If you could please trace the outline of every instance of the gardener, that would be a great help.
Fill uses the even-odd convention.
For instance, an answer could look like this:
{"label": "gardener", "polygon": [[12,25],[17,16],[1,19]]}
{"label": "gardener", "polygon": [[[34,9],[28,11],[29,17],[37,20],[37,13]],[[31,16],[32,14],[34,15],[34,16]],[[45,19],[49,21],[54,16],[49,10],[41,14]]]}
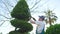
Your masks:
{"label": "gardener", "polygon": [[[35,20],[35,18],[32,17],[33,18],[33,20],[30,19],[30,22],[37,25],[37,28],[36,28],[36,34],[44,34],[45,22],[44,22],[44,19],[45,17],[44,16],[39,16],[38,22],[37,20]],[[33,21],[34,20],[34,21]]]}

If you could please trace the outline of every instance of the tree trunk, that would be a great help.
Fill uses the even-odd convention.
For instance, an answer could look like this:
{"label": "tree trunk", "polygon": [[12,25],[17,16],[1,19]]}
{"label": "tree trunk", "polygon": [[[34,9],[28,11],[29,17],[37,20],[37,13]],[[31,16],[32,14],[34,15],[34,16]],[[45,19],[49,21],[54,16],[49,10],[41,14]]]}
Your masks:
{"label": "tree trunk", "polygon": [[49,18],[49,22],[50,26],[52,25],[50,16]]}

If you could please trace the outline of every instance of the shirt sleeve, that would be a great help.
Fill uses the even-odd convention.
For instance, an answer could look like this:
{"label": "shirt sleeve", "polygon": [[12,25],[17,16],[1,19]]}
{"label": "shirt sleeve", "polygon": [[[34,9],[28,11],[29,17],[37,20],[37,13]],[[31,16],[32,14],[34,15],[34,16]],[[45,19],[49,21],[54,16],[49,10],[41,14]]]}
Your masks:
{"label": "shirt sleeve", "polygon": [[35,21],[35,24],[39,25],[41,24],[37,21]]}

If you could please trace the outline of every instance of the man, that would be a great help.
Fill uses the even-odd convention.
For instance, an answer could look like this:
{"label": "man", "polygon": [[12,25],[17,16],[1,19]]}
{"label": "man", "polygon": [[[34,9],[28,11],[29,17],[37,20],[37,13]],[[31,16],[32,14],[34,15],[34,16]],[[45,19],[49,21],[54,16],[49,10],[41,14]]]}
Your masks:
{"label": "man", "polygon": [[[30,22],[37,25],[37,28],[36,28],[36,34],[44,34],[44,27],[45,27],[44,19],[45,17],[44,16],[39,16],[39,18],[38,21],[34,19],[32,16],[33,20],[30,20]],[[34,20],[34,21],[33,21]]]}

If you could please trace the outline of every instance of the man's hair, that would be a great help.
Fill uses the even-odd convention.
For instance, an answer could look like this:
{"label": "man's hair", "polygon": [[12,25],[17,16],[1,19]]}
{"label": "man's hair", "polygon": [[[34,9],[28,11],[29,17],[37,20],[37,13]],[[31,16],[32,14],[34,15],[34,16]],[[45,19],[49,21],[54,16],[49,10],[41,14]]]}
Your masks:
{"label": "man's hair", "polygon": [[39,18],[42,18],[43,21],[45,18],[45,16],[39,16]]}

